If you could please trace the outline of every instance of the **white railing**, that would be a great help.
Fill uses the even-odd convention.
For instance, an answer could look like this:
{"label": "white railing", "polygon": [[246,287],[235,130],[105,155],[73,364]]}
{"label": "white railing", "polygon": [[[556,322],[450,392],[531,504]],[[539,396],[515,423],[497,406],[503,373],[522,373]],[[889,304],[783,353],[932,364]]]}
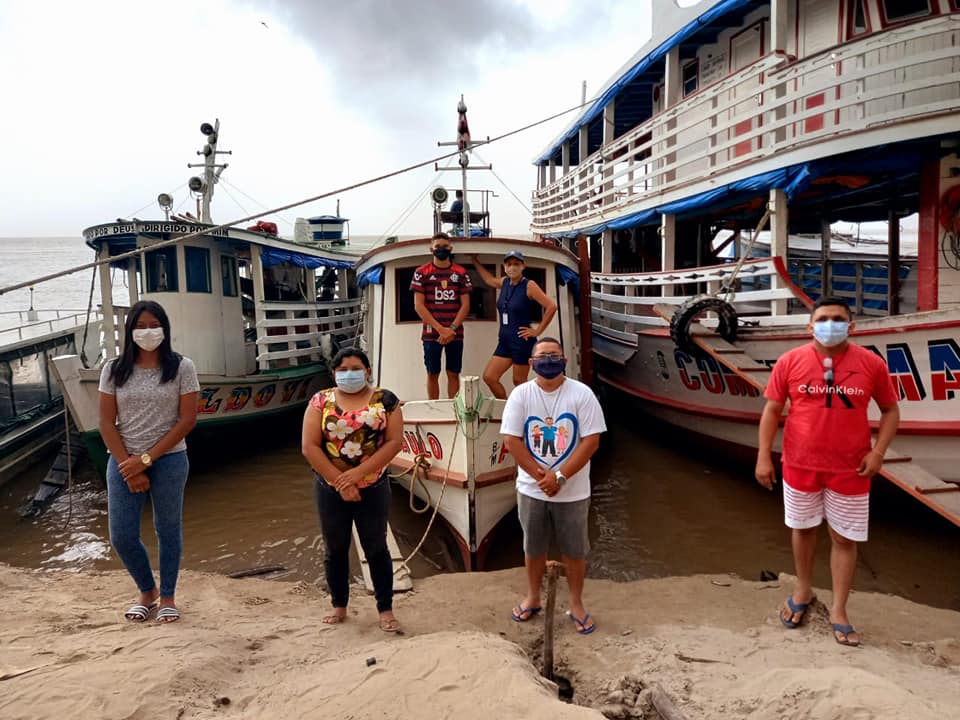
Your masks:
{"label": "white railing", "polygon": [[[53,335],[65,333],[83,326],[87,320],[87,311],[73,310],[42,310],[36,311],[37,317],[31,321],[29,311],[7,311],[0,313],[0,323],[7,324],[8,320],[17,325],[0,330],[0,348],[25,341],[38,339]],[[97,311],[91,311],[90,316],[90,322],[98,322],[101,318],[101,314]]]}
{"label": "white railing", "polygon": [[749,66],[677,103],[599,149],[550,185],[534,193],[533,228],[540,233],[580,228],[654,205],[667,193],[714,177],[752,166],[773,156],[837,138],[848,137],[886,125],[943,116],[960,111],[960,14],[952,14],[871,35],[795,62],[776,52],[762,57]]}
{"label": "white railing", "polygon": [[360,298],[347,300],[311,303],[263,302],[258,307],[258,317],[263,317],[256,323],[257,335],[257,361],[261,370],[294,365],[298,365],[301,361],[314,362],[321,358],[321,336],[329,335],[339,342],[352,340],[356,336],[362,315]]}
{"label": "white railing", "polygon": [[[653,310],[656,305],[678,306],[693,296],[701,294],[714,294],[731,283],[735,264],[728,264],[694,269],[631,274],[591,274],[592,319],[594,330],[613,339],[635,345],[637,341],[636,334],[639,329],[668,325],[668,321]],[[776,324],[775,303],[786,301],[800,301],[779,257],[745,261],[733,284],[733,292],[720,296],[734,306],[742,318],[764,324]]]}

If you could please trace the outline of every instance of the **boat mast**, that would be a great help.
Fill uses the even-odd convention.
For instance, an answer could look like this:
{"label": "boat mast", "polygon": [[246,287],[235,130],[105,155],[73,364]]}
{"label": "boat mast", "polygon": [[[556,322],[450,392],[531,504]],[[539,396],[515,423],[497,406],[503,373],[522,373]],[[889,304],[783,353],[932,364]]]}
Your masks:
{"label": "boat mast", "polygon": [[[463,237],[470,237],[470,213],[467,198],[467,170],[492,170],[492,165],[470,167],[469,153],[472,148],[489,142],[489,138],[482,141],[472,141],[466,116],[467,108],[462,94],[457,108],[459,116],[457,131],[457,140],[453,142],[438,142],[438,146],[457,146],[460,152],[458,163],[460,167],[463,197],[462,218]],[[437,168],[437,170],[455,170],[455,168]]]}
{"label": "boat mast", "polygon": [[190,178],[188,185],[191,191],[199,193],[201,197],[201,211],[200,222],[212,224],[210,206],[215,186],[224,170],[228,167],[228,163],[216,164],[216,154],[232,154],[232,151],[217,151],[217,145],[219,130],[219,119],[216,119],[214,124],[203,123],[199,129],[206,137],[206,143],[202,150],[197,151],[197,155],[201,155],[205,158],[203,164],[188,164],[188,168],[200,167],[204,168],[204,175],[202,179],[195,176]]}

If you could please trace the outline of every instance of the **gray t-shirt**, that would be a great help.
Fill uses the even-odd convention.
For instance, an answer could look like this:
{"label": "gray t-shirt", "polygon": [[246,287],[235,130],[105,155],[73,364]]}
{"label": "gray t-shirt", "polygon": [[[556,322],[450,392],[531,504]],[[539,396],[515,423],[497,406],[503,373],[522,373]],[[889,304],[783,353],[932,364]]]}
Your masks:
{"label": "gray t-shirt", "polygon": [[[115,361],[104,363],[98,391],[116,396],[117,410],[117,427],[127,451],[133,455],[140,455],[148,450],[175,426],[179,418],[179,404],[181,395],[199,391],[199,383],[194,364],[188,357],[182,357],[177,376],[167,383],[161,383],[162,368],[146,369],[136,366],[127,382],[118,388],[110,377],[110,369]],[[168,452],[186,451],[186,442],[182,440]]]}

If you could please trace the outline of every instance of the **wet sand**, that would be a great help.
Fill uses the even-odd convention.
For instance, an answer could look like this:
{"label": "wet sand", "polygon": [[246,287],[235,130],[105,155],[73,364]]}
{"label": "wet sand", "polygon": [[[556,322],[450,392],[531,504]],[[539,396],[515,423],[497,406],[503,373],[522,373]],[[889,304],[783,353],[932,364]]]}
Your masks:
{"label": "wet sand", "polygon": [[592,636],[578,636],[563,615],[565,585],[561,579],[556,632],[557,671],[572,681],[574,706],[557,700],[555,688],[539,679],[535,668],[542,646],[543,619],[515,624],[508,612],[525,587],[522,570],[479,574],[444,574],[417,581],[415,591],[398,597],[395,610],[406,628],[405,636],[389,636],[378,630],[373,600],[355,587],[348,621],[335,627],[319,623],[329,599],[311,584],[184,572],[179,595],[184,619],[172,625],[126,623],[120,614],[134,597],[129,577],[118,571],[77,573],[0,568],[4,610],[0,619],[0,716],[10,720],[53,718],[290,718],[655,718],[649,702],[652,689],[659,686],[689,718],[796,720],[803,718],[898,718],[918,720],[960,717],[960,614],[889,596],[854,592],[849,609],[866,643],[860,648],[843,648],[832,641],[824,609],[818,606],[801,630],[785,630],[776,618],[777,607],[792,585],[790,577],[762,584],[719,576],[588,582],[586,599],[599,628]]}

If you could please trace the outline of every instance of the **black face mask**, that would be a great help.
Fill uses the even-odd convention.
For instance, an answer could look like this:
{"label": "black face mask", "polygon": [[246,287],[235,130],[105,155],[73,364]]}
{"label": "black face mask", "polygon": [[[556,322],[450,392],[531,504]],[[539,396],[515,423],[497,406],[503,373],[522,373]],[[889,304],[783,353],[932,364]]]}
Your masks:
{"label": "black face mask", "polygon": [[437,260],[443,261],[447,260],[452,256],[452,252],[450,248],[446,247],[437,247],[432,250],[432,253]]}

